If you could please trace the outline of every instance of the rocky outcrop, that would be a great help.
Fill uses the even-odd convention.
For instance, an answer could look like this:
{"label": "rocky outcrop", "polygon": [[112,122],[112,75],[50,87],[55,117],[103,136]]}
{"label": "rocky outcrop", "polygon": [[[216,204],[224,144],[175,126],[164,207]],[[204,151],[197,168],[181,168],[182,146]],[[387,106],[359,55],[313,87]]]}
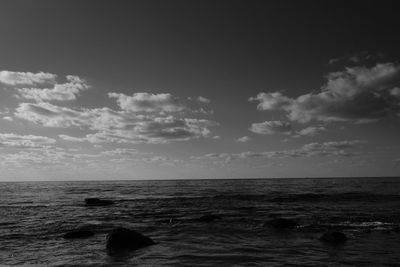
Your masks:
{"label": "rocky outcrop", "polygon": [[117,228],[108,233],[106,244],[106,248],[109,253],[115,253],[124,252],[141,248],[156,244],[152,239],[141,234],[133,230],[128,229],[124,228]]}
{"label": "rocky outcrop", "polygon": [[344,233],[335,231],[331,231],[324,234],[320,237],[320,240],[323,242],[334,245],[339,245],[344,243],[347,241],[347,237]]}
{"label": "rocky outcrop", "polygon": [[106,200],[97,198],[86,198],[85,201],[85,205],[88,206],[106,206],[113,205],[114,203],[114,202],[110,200]]}

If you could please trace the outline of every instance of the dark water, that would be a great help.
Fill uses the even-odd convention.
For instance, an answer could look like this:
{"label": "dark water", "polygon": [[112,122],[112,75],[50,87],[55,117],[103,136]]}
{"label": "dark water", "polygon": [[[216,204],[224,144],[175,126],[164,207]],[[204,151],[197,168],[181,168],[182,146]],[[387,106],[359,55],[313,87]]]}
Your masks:
{"label": "dark water", "polygon": [[[400,179],[379,178],[353,179],[294,179],[142,181],[69,182],[0,183],[0,265],[47,266],[400,266],[400,233],[392,230],[400,224]],[[106,234],[116,226],[122,226],[136,230],[154,239],[158,244],[118,258],[108,256],[105,250]],[[289,232],[279,232],[263,227],[263,222],[276,217],[294,218],[301,226]],[[337,229],[345,233],[350,238],[343,246],[332,246],[319,242],[318,237],[328,229]],[[81,226],[88,226],[95,232],[94,236],[86,239],[66,240],[60,236],[67,231]],[[87,197],[98,197],[115,200],[115,205],[104,207],[84,207],[83,200]],[[223,220],[206,223],[195,220],[205,214],[219,214]]]}

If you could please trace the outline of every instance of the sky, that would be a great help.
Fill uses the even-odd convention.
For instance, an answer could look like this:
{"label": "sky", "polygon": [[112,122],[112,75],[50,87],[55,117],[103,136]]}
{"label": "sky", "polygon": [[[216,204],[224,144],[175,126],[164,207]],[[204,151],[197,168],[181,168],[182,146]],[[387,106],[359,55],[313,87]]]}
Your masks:
{"label": "sky", "polygon": [[53,180],[190,179],[243,178],[400,176],[400,40],[397,1],[212,1],[142,0],[138,1],[66,0],[4,0],[0,12],[0,181]]}

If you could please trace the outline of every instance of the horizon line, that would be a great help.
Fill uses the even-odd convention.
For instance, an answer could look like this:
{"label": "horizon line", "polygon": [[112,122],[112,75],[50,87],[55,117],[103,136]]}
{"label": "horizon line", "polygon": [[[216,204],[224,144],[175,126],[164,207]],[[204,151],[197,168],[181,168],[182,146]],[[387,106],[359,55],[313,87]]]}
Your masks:
{"label": "horizon line", "polygon": [[383,178],[396,179],[400,178],[400,176],[335,176],[325,177],[272,177],[266,178],[268,177],[238,178],[174,178],[162,179],[158,178],[154,179],[112,179],[98,180],[90,179],[68,180],[22,180],[14,181],[10,180],[0,181],[0,183],[13,183],[36,182],[113,182],[140,181],[198,181],[221,180],[261,180],[284,179],[379,179]]}

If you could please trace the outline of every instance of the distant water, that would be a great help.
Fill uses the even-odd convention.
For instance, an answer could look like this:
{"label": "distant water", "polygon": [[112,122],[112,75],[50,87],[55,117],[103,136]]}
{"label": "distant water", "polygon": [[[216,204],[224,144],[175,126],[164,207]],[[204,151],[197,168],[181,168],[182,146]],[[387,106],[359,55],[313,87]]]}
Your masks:
{"label": "distant water", "polygon": [[[342,179],[290,179],[134,181],[52,182],[0,183],[0,266],[16,265],[21,266],[400,266],[400,233],[392,230],[400,224],[400,179],[388,178],[369,178],[361,179],[346,178]],[[122,226],[136,230],[150,237],[159,244],[138,250],[122,258],[109,257],[105,250],[106,234],[116,226]],[[263,226],[264,221],[277,217],[292,218],[298,220],[302,226],[289,232],[276,232]],[[337,229],[344,232],[350,238],[346,244],[335,247],[319,242],[318,237],[328,229]],[[65,240],[60,236],[67,231],[81,226],[89,226],[96,233],[88,239]],[[116,205],[104,207],[84,207],[83,200],[87,197],[97,197],[114,200]],[[205,214],[219,214],[223,220],[206,223],[194,220]]]}

